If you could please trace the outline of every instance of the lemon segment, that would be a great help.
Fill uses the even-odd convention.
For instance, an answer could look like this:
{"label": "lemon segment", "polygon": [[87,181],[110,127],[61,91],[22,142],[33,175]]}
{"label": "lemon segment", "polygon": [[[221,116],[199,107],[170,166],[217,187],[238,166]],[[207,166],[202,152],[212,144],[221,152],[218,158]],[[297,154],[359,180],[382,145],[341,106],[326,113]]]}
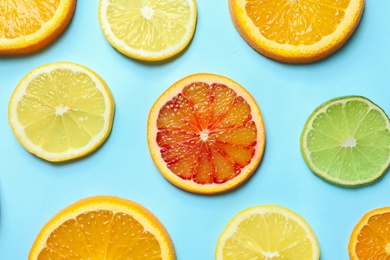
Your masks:
{"label": "lemon segment", "polygon": [[63,161],[81,157],[97,149],[109,135],[112,125],[114,109],[114,101],[108,86],[96,73],[80,65],[65,62],[48,64],[37,68],[23,78],[16,88],[11,98],[9,106],[9,122],[16,137],[25,148],[37,156],[50,161]]}
{"label": "lemon segment", "polygon": [[192,38],[195,30],[197,15],[197,10],[195,0],[182,0],[160,1],[154,0],[130,1],[108,0],[101,0],[99,7],[99,18],[101,27],[105,36],[112,46],[122,53],[130,57],[141,60],[150,61],[155,61],[167,59],[179,53],[188,45]]}

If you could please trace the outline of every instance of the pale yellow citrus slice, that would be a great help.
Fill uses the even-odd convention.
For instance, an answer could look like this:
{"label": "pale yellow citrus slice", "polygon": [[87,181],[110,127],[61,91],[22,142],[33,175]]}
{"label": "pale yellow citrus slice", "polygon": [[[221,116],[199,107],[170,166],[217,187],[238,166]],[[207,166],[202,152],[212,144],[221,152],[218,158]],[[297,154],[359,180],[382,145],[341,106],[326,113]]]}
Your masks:
{"label": "pale yellow citrus slice", "polygon": [[390,259],[390,207],[381,207],[383,208],[378,208],[366,213],[359,221],[353,230],[350,239],[348,248],[349,254],[351,260],[381,260]]}
{"label": "pale yellow citrus slice", "polygon": [[197,9],[195,0],[172,0],[168,1],[150,0],[129,1],[117,0],[100,0],[99,11],[99,19],[102,30],[109,43],[120,52],[131,58],[146,61],[161,61],[172,57],[184,50],[188,45],[193,37],[195,30],[197,18]]}
{"label": "pale yellow citrus slice", "polygon": [[66,62],[58,62],[40,66],[29,73],[19,82],[10,99],[8,115],[10,125],[18,141],[32,154],[49,161],[64,161],[85,156],[98,148],[108,137],[112,127],[114,111],[114,102],[111,92],[102,78],[90,69],[74,63]]}
{"label": "pale yellow citrus slice", "polygon": [[223,231],[218,239],[215,254],[215,260],[235,260],[239,259],[278,260],[288,259],[311,260],[320,260],[320,251],[316,236],[309,225],[306,220],[296,213],[284,207],[276,205],[266,205],[251,207],[237,214],[228,224]]}
{"label": "pale yellow citrus slice", "polygon": [[299,63],[307,63],[316,61],[325,58],[340,48],[350,37],[359,23],[364,9],[364,0],[325,0],[321,1],[315,0],[229,0],[229,6],[232,20],[239,33],[250,46],[260,53],[268,57],[282,62]]}
{"label": "pale yellow citrus slice", "polygon": [[175,255],[174,247],[168,232],[160,221],[147,209],[134,201],[112,196],[95,196],[80,200],[62,210],[47,222],[41,230],[32,246],[28,260],[85,259],[150,259],[175,260]]}
{"label": "pale yellow citrus slice", "polygon": [[255,100],[248,91],[234,81],[226,77],[214,74],[200,73],[187,76],[175,83],[160,96],[151,109],[148,121],[148,141],[151,155],[157,167],[165,178],[173,184],[185,190],[196,193],[211,194],[230,190],[238,186],[251,176],[259,164],[263,154],[265,143],[265,130],[261,112]]}
{"label": "pale yellow citrus slice", "polygon": [[33,52],[41,49],[45,47],[55,40],[68,26],[73,16],[76,5],[76,0],[41,0],[37,1],[19,0],[8,0],[6,1],[1,1],[0,8],[0,55],[4,55],[23,54]]}

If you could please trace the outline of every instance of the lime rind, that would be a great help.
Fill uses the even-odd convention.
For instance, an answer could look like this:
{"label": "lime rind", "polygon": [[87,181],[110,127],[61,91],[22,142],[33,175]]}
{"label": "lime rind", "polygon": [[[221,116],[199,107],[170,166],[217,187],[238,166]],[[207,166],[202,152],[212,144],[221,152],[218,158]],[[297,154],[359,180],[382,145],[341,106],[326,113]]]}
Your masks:
{"label": "lime rind", "polygon": [[358,186],[371,183],[383,176],[390,164],[390,122],[388,117],[384,111],[378,106],[367,98],[360,96],[344,96],[327,101],[318,107],[309,117],[304,127],[300,140],[301,148],[304,159],[309,167],[315,174],[332,183],[344,186]]}

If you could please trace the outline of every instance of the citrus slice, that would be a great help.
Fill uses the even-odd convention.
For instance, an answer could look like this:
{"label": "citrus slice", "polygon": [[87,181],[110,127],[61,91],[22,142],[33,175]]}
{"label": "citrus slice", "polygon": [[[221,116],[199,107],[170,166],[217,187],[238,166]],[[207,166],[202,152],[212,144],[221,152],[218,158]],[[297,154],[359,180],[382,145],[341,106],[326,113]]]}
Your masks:
{"label": "citrus slice", "polygon": [[112,196],[95,196],[82,199],[62,210],[46,223],[39,233],[30,251],[29,260],[58,259],[160,259],[164,260],[175,259],[174,247],[167,231],[160,221],[147,209],[141,205],[129,200]]}
{"label": "citrus slice", "polygon": [[259,206],[251,207],[237,214],[228,224],[223,231],[218,239],[215,254],[215,260],[252,259],[257,259],[262,260],[271,259],[275,260],[282,259],[317,260],[320,258],[320,249],[316,237],[309,224],[298,214],[284,207],[276,205]]}
{"label": "citrus slice", "polygon": [[96,150],[109,136],[112,126],[114,111],[114,100],[108,87],[101,77],[86,67],[71,62],[58,62],[40,66],[29,73],[19,82],[10,99],[8,117],[11,128],[18,141],[32,154],[49,161],[59,162],[82,157]]}
{"label": "citrus slice", "polygon": [[191,192],[209,194],[230,190],[242,183],[252,175],[259,163],[263,153],[265,141],[265,131],[261,112],[256,102],[247,90],[232,80],[223,76],[212,74],[200,73],[187,76],[174,84],[163,93],[154,104],[150,112],[148,122],[148,143],[152,158],[163,176],[174,185]]}
{"label": "citrus slice", "polygon": [[366,213],[361,219],[355,227],[351,235],[348,248],[350,259],[355,260],[390,259],[390,207],[384,207],[382,208],[378,208]]}
{"label": "citrus slice", "polygon": [[301,150],[306,162],[313,172],[324,179],[330,182],[341,185],[350,186],[357,186],[373,182],[382,176],[390,164],[390,122],[388,117],[382,109],[365,97],[357,96],[346,96],[327,101],[318,107],[309,117],[304,127],[301,137]]}
{"label": "citrus slice", "polygon": [[73,16],[76,5],[76,0],[50,0],[30,1],[8,0],[2,2],[0,12],[0,55],[9,55],[30,53],[41,49],[45,47],[55,40],[68,26]]}
{"label": "citrus slice", "polygon": [[282,62],[299,63],[307,63],[316,61],[324,58],[335,52],[345,43],[355,30],[360,21],[364,7],[364,0],[328,0],[322,1],[302,0],[229,0],[229,7],[232,20],[236,28],[245,41],[254,49],[265,56]]}
{"label": "citrus slice", "polygon": [[174,0],[166,1],[150,0],[134,1],[112,0],[100,0],[99,11],[99,19],[102,30],[109,43],[120,52],[129,57],[140,60],[147,61],[159,61],[167,59],[174,56],[184,50],[192,39],[195,30],[197,17],[197,9],[195,0]]}

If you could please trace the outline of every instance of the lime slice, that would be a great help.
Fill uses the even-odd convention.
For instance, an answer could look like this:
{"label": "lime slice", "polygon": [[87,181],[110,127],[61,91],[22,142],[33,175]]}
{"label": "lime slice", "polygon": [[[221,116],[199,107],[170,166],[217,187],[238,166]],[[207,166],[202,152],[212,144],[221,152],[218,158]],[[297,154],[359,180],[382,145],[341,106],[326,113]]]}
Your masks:
{"label": "lime slice", "polygon": [[364,97],[358,96],[346,96],[327,101],[318,107],[309,117],[304,127],[301,137],[301,151],[306,162],[313,172],[327,181],[344,186],[357,186],[373,182],[382,176],[390,164],[390,122],[388,117],[384,111],[371,101]]}

